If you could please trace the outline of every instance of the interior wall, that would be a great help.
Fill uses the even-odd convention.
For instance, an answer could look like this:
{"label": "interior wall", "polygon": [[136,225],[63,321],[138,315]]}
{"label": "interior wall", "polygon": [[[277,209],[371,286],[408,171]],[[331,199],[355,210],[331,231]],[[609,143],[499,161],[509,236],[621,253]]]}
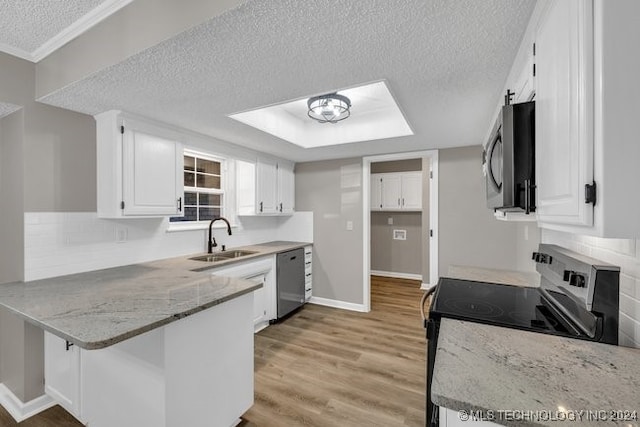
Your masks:
{"label": "interior wall", "polygon": [[363,305],[362,284],[362,271],[363,267],[362,244],[363,235],[362,228],[362,160],[358,158],[299,163],[295,165],[295,184],[296,210],[313,211],[313,233],[314,239],[313,262],[313,295],[316,297]]}
{"label": "interior wall", "polygon": [[414,159],[398,160],[391,161],[377,162],[371,163],[370,169],[370,173],[382,173],[401,172],[418,171],[422,170],[422,159],[418,158]]}
{"label": "interior wall", "polygon": [[464,265],[513,270],[517,267],[516,244],[517,225],[511,222],[498,221],[494,218],[493,213],[486,205],[486,196],[481,164],[482,146],[476,146],[439,150],[439,276],[446,276],[450,265]]}
{"label": "interior wall", "polygon": [[[422,276],[422,229],[422,212],[371,212],[371,272],[395,273],[417,275]],[[393,236],[394,230],[406,230],[406,240],[395,240]],[[388,225],[389,219],[393,221],[392,225]]]}
{"label": "interior wall", "polygon": [[[27,209],[39,211],[62,211],[70,209],[81,211],[95,211],[95,133],[92,129],[94,118],[53,107],[37,104],[34,99],[35,87],[35,64],[0,52],[0,101],[22,106],[21,110],[2,119],[2,158],[0,162],[0,191],[3,202],[0,206],[3,221],[1,225],[0,254],[1,262],[0,283],[24,279],[24,214]],[[43,394],[44,344],[42,331],[3,309],[0,321],[0,379],[20,400],[27,401]]]}

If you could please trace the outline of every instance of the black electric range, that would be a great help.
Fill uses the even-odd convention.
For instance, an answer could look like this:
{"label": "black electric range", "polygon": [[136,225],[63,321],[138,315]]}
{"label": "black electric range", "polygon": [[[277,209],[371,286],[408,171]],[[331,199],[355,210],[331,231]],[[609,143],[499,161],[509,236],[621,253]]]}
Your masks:
{"label": "black electric range", "polygon": [[440,322],[443,317],[492,325],[612,344],[618,344],[618,329],[619,267],[612,266],[553,245],[541,244],[538,252],[533,254],[541,280],[540,286],[532,288],[442,277],[434,290],[430,311],[424,322],[427,333],[427,427],[438,427],[439,409],[431,401],[430,395]]}

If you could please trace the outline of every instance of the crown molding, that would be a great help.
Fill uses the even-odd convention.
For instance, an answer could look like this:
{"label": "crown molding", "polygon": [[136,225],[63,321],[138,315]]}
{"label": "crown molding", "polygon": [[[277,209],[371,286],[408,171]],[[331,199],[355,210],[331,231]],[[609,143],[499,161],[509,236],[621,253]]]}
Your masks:
{"label": "crown molding", "polygon": [[86,14],[43,44],[32,52],[28,52],[15,47],[0,43],[0,50],[11,55],[36,63],[43,59],[72,40],[133,1],[134,0],[108,0]]}

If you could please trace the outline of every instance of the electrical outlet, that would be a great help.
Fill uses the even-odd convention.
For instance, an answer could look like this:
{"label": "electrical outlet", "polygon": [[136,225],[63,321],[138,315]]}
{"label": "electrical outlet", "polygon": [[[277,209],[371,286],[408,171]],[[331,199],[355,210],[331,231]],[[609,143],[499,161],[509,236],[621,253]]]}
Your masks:
{"label": "electrical outlet", "polygon": [[393,225],[393,217],[389,217],[388,220],[388,225]]}
{"label": "electrical outlet", "polygon": [[347,221],[346,224],[346,228],[348,231],[352,231],[353,229],[353,221]]}
{"label": "electrical outlet", "polygon": [[127,241],[128,237],[128,229],[125,227],[118,227],[116,230],[116,243],[124,243]]}

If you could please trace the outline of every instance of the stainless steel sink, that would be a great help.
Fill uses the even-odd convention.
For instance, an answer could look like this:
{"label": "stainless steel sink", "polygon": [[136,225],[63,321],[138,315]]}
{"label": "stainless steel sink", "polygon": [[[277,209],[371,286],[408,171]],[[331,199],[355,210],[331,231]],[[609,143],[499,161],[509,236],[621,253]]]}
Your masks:
{"label": "stainless steel sink", "polygon": [[225,261],[250,255],[257,253],[256,251],[236,250],[232,250],[230,251],[226,251],[189,258],[189,259],[197,261],[208,262],[216,262]]}

